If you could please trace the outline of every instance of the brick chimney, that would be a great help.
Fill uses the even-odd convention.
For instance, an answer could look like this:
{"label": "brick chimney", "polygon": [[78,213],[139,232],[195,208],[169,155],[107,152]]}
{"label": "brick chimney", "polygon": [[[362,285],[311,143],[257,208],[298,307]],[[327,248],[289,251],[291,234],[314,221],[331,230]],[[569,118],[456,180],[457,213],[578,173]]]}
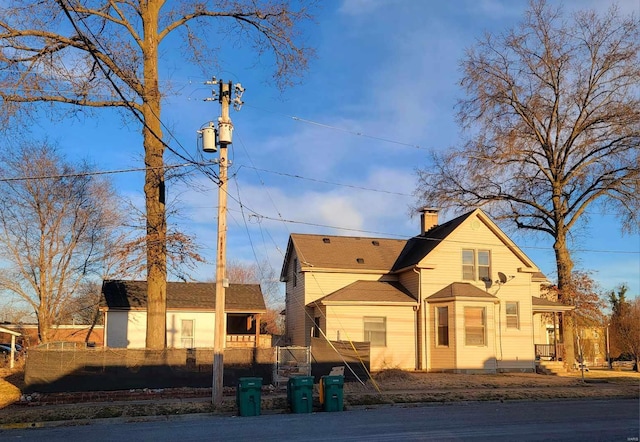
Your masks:
{"label": "brick chimney", "polygon": [[438,214],[439,210],[434,208],[423,207],[425,208],[420,209],[421,227],[421,235],[423,236],[430,230],[438,225]]}

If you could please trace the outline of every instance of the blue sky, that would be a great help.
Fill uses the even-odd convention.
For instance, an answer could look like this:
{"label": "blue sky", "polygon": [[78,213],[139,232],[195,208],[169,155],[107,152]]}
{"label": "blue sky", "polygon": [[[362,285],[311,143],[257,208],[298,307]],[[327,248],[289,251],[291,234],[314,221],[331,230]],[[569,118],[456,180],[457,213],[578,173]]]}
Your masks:
{"label": "blue sky", "polygon": [[[279,92],[270,81],[269,65],[257,63],[251,53],[220,42],[223,69],[212,69],[210,75],[244,84],[244,108],[230,114],[235,127],[229,194],[243,203],[245,212],[230,198],[228,242],[228,259],[245,262],[268,262],[278,276],[289,233],[300,232],[408,238],[419,233],[419,219],[408,212],[416,182],[415,168],[427,166],[428,149],[445,149],[461,139],[453,105],[460,96],[458,64],[465,51],[484,31],[499,32],[518,22],[527,6],[527,1],[499,0],[460,0],[453,2],[402,0],[338,0],[323,2],[314,24],[307,27],[308,42],[318,50],[301,85]],[[592,213],[590,226],[575,232],[571,242],[577,268],[591,271],[604,290],[626,282],[632,294],[640,294],[640,235],[622,235],[615,216]],[[98,111],[97,118],[60,124],[52,132],[44,122],[42,128],[71,156],[89,158],[101,170],[141,167],[142,142],[134,120],[128,125],[113,111]],[[162,81],[171,80],[177,93],[167,99],[163,111],[166,139],[175,149],[197,154],[196,130],[219,116],[219,103],[201,101],[211,93],[201,73],[182,63],[179,52],[168,50],[162,65]],[[169,197],[178,199],[183,215],[176,220],[182,229],[195,234],[208,261],[193,272],[198,280],[212,279],[214,274],[217,192],[214,184],[196,173],[192,185],[175,184],[168,189]],[[551,280],[556,277],[551,238],[515,232],[502,226]],[[141,202],[143,173],[115,174],[114,179],[119,191]],[[586,6],[604,10],[611,4],[608,0],[565,1],[565,10]],[[621,11],[640,13],[640,0],[618,1]]]}

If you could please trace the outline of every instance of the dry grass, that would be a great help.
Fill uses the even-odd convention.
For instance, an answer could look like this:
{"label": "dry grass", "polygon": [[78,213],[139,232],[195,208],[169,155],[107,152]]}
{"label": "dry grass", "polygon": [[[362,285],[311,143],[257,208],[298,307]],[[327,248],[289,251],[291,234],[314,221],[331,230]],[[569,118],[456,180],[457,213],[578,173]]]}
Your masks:
{"label": "dry grass", "polygon": [[[584,383],[580,372],[562,376],[547,376],[535,374],[486,374],[478,375],[409,372],[398,370],[386,370],[378,373],[364,385],[357,383],[345,383],[344,388],[344,401],[346,407],[386,404],[405,404],[429,402],[520,400],[539,400],[563,398],[583,399],[588,398],[605,398],[638,397],[640,389],[640,374],[628,371],[593,370],[584,373]],[[153,416],[163,416],[192,413],[235,413],[237,409],[234,395],[225,396],[223,407],[214,411],[209,401],[205,398],[186,397],[178,391],[175,398],[132,402],[102,403],[88,403],[48,406],[6,406],[19,399],[23,373],[19,372],[0,371],[0,427],[8,428],[19,423],[63,420],[75,424],[87,423],[90,419],[117,417],[130,421],[149,419]],[[280,413],[287,409],[286,394],[282,392],[276,394],[262,394],[262,409]],[[84,396],[78,395],[78,401]]]}

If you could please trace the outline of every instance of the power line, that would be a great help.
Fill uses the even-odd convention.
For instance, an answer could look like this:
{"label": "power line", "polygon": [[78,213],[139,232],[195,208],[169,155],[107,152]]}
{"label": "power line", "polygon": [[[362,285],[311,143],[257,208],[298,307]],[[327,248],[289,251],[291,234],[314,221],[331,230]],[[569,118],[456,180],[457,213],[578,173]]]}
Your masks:
{"label": "power line", "polygon": [[312,120],[286,114],[261,108],[247,104],[244,105],[264,112],[281,115],[296,121],[324,128],[338,131],[354,135],[385,142],[400,145],[417,149],[430,151],[430,149],[422,146],[390,139],[367,134],[362,132],[322,123]]}
{"label": "power line", "polygon": [[[134,168],[110,170],[72,173],[68,174],[50,175],[29,176],[13,177],[0,177],[0,182],[28,181],[33,180],[59,179],[63,178],[91,176],[115,174],[137,172],[149,170],[167,169],[171,169],[185,167],[195,167],[197,164],[190,162],[182,164],[166,165],[159,167],[154,167]],[[207,163],[206,165],[216,163]]]}
{"label": "power line", "polygon": [[246,168],[287,177],[299,179],[342,187],[352,188],[355,189],[369,191],[394,195],[412,197],[413,195],[404,193],[371,188],[366,187],[334,182],[314,178],[306,177],[300,175],[277,171],[260,168],[253,166],[241,165],[238,169],[236,173],[240,173],[239,172],[242,167]]}

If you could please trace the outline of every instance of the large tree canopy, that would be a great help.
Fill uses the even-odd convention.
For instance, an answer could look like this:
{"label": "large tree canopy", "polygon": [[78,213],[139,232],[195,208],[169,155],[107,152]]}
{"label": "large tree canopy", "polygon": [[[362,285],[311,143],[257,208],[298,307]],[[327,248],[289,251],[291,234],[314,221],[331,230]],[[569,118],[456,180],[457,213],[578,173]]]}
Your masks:
{"label": "large tree canopy", "polygon": [[590,11],[580,11],[568,20],[560,9],[553,9],[543,1],[533,1],[520,26],[498,35],[487,34],[468,50],[461,64],[463,72],[462,85],[467,95],[459,102],[459,121],[469,136],[463,144],[433,155],[434,165],[418,171],[420,204],[465,210],[471,207],[483,206],[495,219],[511,221],[518,228],[545,233],[553,237],[560,297],[571,288],[572,261],[567,242],[570,231],[581,221],[586,221],[586,209],[599,207],[618,214],[625,228],[638,229],[640,161],[640,25],[637,17],[621,17],[614,7],[602,16]]}
{"label": "large tree canopy", "polygon": [[184,46],[180,55],[210,71],[215,68],[218,51],[212,44],[220,45],[220,38],[232,45],[247,42],[258,57],[264,55],[274,64],[274,82],[282,87],[297,78],[305,69],[311,51],[300,42],[299,24],[311,18],[305,5],[285,0],[225,0],[212,2],[187,0],[166,1],[162,0],[8,0],[0,3],[0,109],[3,116],[22,114],[41,108],[42,102],[73,105],[71,109],[113,107],[131,111],[142,127],[146,171],[144,188],[146,213],[146,258],[148,289],[147,331],[146,342],[148,348],[164,348],[166,339],[167,227],[166,218],[164,153],[168,146],[163,140],[161,114],[162,91],[159,80],[159,64],[161,49],[171,35],[182,34]]}

